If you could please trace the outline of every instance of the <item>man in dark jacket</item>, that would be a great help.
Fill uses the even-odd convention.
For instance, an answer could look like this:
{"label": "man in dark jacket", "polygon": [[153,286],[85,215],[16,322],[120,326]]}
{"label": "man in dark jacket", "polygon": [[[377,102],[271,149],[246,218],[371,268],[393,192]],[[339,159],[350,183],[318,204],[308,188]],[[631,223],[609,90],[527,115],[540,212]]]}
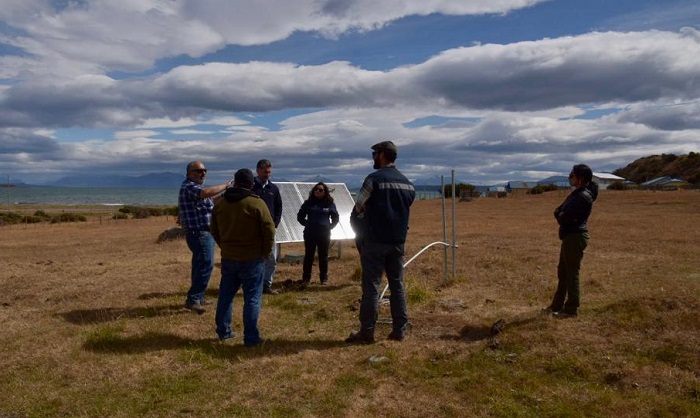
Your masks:
{"label": "man in dark jacket", "polygon": [[405,291],[403,283],[403,258],[408,227],[410,207],[415,199],[414,185],[396,168],[397,147],[389,140],[371,146],[375,172],[367,176],[357,197],[354,210],[359,218],[363,235],[360,254],[362,269],[362,297],[359,316],[360,322],[360,330],[352,333],[345,341],[349,343],[369,344],[374,342],[375,327],[378,315],[378,303],[379,287],[383,273],[386,272],[390,293],[390,301],[392,320],[392,331],[387,338],[397,341],[404,340],[408,323],[408,317]]}
{"label": "man in dark jacket", "polygon": [[[256,168],[257,176],[253,188],[253,192],[260,196],[266,204],[274,222],[275,228],[278,228],[282,215],[282,199],[278,187],[271,181],[272,169],[272,163],[266,159],[262,159],[258,161]],[[267,294],[277,294],[277,291],[272,289],[274,274],[276,268],[277,250],[276,241],[273,245],[273,250],[265,262],[264,285],[263,293]]]}
{"label": "man in dark jacket", "polygon": [[221,341],[236,336],[231,327],[232,318],[233,298],[241,286],[244,300],[243,313],[244,342],[246,346],[253,346],[262,343],[258,328],[258,319],[261,308],[263,284],[264,262],[272,250],[275,231],[274,223],[264,201],[251,191],[254,181],[252,172],[248,169],[241,169],[236,172],[234,179],[234,187],[226,189],[222,200],[216,204],[212,215],[211,232],[214,239],[221,249],[221,280],[216,315],[216,331]]}
{"label": "man in dark jacket", "polygon": [[569,176],[569,183],[575,188],[562,204],[555,209],[554,215],[559,225],[559,230],[558,234],[561,241],[559,261],[557,270],[558,276],[558,285],[551,304],[544,311],[552,313],[559,318],[577,317],[580,303],[580,283],[579,272],[584,253],[589,240],[587,222],[592,210],[592,206],[598,195],[598,185],[592,181],[592,170],[587,165],[579,164],[574,166]]}

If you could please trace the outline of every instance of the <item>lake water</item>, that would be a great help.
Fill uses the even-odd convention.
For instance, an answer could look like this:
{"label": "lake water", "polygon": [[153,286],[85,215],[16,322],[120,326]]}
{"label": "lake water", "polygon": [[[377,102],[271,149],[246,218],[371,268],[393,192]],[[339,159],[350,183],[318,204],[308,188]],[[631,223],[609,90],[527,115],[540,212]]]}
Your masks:
{"label": "lake water", "polygon": [[[7,204],[86,205],[120,206],[127,205],[154,206],[172,206],[177,205],[178,189],[149,189],[127,188],[75,188],[53,187],[13,187],[11,188],[0,188],[0,207]],[[440,197],[440,193],[436,191],[425,191],[421,190],[416,192],[416,199],[431,199]],[[353,189],[351,193],[358,191]]]}
{"label": "lake water", "polygon": [[15,187],[11,188],[0,188],[0,204],[45,204],[68,205],[103,205],[108,206],[139,205],[144,206],[177,205],[178,195],[178,189],[145,189],[123,188],[74,188],[52,187]]}

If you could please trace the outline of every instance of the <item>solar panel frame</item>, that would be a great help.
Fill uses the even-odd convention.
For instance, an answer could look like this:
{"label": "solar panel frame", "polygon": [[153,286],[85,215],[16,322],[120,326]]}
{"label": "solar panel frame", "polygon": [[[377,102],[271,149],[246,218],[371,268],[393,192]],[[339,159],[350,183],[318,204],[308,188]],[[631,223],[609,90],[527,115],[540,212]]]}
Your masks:
{"label": "solar panel frame", "polygon": [[[275,182],[280,191],[282,202],[282,217],[276,232],[276,242],[280,244],[284,243],[303,242],[303,232],[304,226],[297,221],[297,214],[302,204],[308,198],[310,190],[318,183],[312,182]],[[355,202],[347,187],[344,183],[326,183],[331,194],[339,214],[339,223],[331,232],[331,240],[349,240],[355,238],[355,234],[350,225],[350,214]]]}

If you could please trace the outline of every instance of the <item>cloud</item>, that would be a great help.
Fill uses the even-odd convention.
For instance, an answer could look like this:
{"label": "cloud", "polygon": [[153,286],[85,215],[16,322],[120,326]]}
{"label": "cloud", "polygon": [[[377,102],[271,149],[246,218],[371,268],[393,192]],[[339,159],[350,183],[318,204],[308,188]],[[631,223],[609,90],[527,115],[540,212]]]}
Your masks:
{"label": "cloud", "polygon": [[[214,53],[230,46],[267,45],[272,52],[278,42],[301,32],[342,42],[349,37],[369,36],[402,19],[439,15],[504,15],[545,3],[538,0],[426,1],[312,0],[262,1],[129,0],[117,3],[104,0],[60,2],[45,0],[5,0],[0,15],[0,163],[12,171],[29,176],[88,171],[131,173],[178,170],[196,154],[216,173],[231,174],[236,168],[251,167],[262,156],[274,160],[276,176],[299,180],[317,174],[343,181],[356,181],[370,170],[369,145],[388,138],[400,143],[399,166],[412,178],[445,174],[456,168],[471,181],[484,182],[537,178],[537,173],[567,172],[573,163],[586,162],[599,171],[620,168],[635,158],[649,154],[696,152],[700,123],[700,31],[692,27],[677,28],[679,7],[669,7],[663,18],[669,30],[627,29],[654,15],[648,12],[600,24],[618,29],[567,36],[529,37],[530,41],[470,43],[474,38],[449,45],[472,45],[431,49],[431,58],[380,70],[353,61],[351,52],[336,61],[311,60],[306,66],[292,61],[294,53],[275,61],[271,52],[261,61]],[[88,141],[61,142],[61,129],[108,128],[116,131]]]}
{"label": "cloud", "polygon": [[34,76],[67,78],[83,74],[105,74],[110,71],[136,72],[150,69],[158,59],[184,55],[197,58],[216,51],[227,45],[262,45],[285,39],[295,32],[315,32],[324,36],[335,37],[349,31],[371,31],[403,17],[436,13],[459,15],[502,13],[536,4],[544,0],[479,0],[466,2],[440,1],[409,2],[396,0],[378,2],[366,0],[346,1],[291,0],[277,1],[242,0],[233,2],[226,0],[184,0],[174,1],[146,0],[117,2],[106,0],[55,2],[43,0],[6,0],[0,12],[0,20],[7,23],[10,29],[1,41],[22,51],[28,62],[14,57],[3,62],[5,77],[30,78]]}
{"label": "cloud", "polygon": [[415,106],[491,110],[534,111],[606,102],[629,103],[665,100],[690,100],[700,95],[700,37],[697,30],[688,28],[679,33],[653,31],[637,33],[595,33],[578,36],[501,45],[482,45],[448,50],[423,63],[383,72],[359,69],[344,61],[312,66],[302,66],[286,63],[252,62],[243,64],[217,63],[178,67],[164,74],[141,80],[115,80],[105,76],[83,76],[59,83],[28,82],[6,87],[0,96],[0,126],[146,126],[148,119],[194,120],[205,112],[260,112],[296,108],[390,108],[394,106]]}

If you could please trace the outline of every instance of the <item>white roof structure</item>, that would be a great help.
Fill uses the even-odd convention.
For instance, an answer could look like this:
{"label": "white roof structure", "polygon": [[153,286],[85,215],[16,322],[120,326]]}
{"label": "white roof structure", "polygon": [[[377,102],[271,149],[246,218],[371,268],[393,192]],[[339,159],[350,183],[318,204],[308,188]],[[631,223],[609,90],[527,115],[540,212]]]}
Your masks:
{"label": "white roof structure", "polygon": [[624,181],[625,179],[611,173],[607,173],[593,172],[593,177],[603,180],[616,181]]}

